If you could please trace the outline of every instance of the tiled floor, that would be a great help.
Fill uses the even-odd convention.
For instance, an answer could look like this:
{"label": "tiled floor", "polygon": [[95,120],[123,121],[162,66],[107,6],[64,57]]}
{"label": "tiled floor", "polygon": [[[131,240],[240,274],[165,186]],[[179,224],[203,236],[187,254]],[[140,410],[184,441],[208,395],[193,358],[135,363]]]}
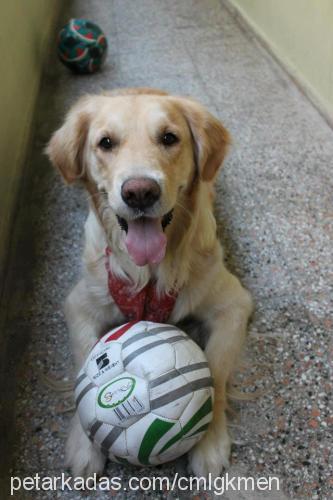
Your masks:
{"label": "tiled floor", "polygon": [[[64,437],[69,420],[62,394],[52,391],[43,381],[42,372],[57,378],[70,377],[71,362],[65,325],[61,310],[63,299],[79,274],[82,227],[86,212],[86,196],[79,190],[65,187],[40,152],[69,104],[80,94],[113,87],[148,85],[195,97],[221,118],[232,133],[234,146],[218,182],[217,217],[229,264],[251,291],[256,303],[256,312],[251,325],[244,370],[238,377],[247,393],[260,392],[256,399],[235,403],[239,413],[231,425],[235,440],[229,475],[262,476],[274,475],[280,478],[283,492],[227,492],[223,498],[234,499],[333,498],[332,413],[332,181],[333,133],[318,113],[248,32],[239,26],[221,0],[173,0],[75,0],[67,16],[87,17],[101,25],[109,38],[109,54],[103,71],[93,76],[73,76],[52,56],[45,76],[36,123],[36,137],[29,168],[33,181],[20,210],[17,225],[29,213],[30,234],[35,246],[31,275],[33,283],[28,299],[16,313],[8,328],[12,338],[27,344],[19,374],[19,394],[16,413],[16,457],[13,474],[20,476],[39,474],[48,476],[59,475],[63,470]],[[184,473],[184,461],[157,469],[132,470],[109,464],[108,473],[127,479],[131,474],[174,476],[175,470]],[[152,498],[203,498],[205,493],[173,492],[150,493]],[[34,492],[30,498],[81,498],[81,493],[56,493]],[[111,494],[101,493],[90,498],[109,499]],[[130,498],[130,493],[114,493],[117,498]]]}

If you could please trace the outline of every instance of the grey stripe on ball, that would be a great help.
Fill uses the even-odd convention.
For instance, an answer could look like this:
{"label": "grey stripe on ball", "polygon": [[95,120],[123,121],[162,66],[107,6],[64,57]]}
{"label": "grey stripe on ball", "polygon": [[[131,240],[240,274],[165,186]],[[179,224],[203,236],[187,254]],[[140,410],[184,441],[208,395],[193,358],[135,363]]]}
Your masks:
{"label": "grey stripe on ball", "polygon": [[95,420],[93,424],[90,427],[89,432],[89,436],[92,440],[99,429],[103,424],[101,421]]}
{"label": "grey stripe on ball", "polygon": [[119,427],[114,427],[104,439],[101,444],[101,448],[105,450],[109,450],[110,448],[124,430],[123,428]]}
{"label": "grey stripe on ball", "polygon": [[194,363],[171,371],[154,379],[149,382],[149,388],[153,388],[164,383],[169,381],[175,378],[181,374],[187,373],[205,368],[208,368],[208,363],[206,362],[197,362],[199,363]]}
{"label": "grey stripe on ball", "polygon": [[186,337],[182,335],[171,337],[167,339],[162,339],[144,346],[143,346],[130,354],[126,357],[123,361],[124,366],[128,365],[134,359],[138,356],[145,352],[158,346],[167,343],[174,343],[181,340],[185,340],[185,341],[189,340],[189,337]]}
{"label": "grey stripe on ball", "polygon": [[141,332],[126,340],[122,345],[123,349],[140,340],[147,337],[147,336],[156,334],[160,332],[163,333],[163,332],[172,331],[178,331],[179,333],[179,329],[173,326],[161,326],[163,327],[158,327],[148,330]]}
{"label": "grey stripe on ball", "polygon": [[206,377],[198,380],[192,381],[181,387],[170,392],[155,399],[151,400],[150,405],[150,409],[154,410],[161,407],[190,393],[197,390],[213,386],[213,381],[212,377]]}
{"label": "grey stripe on ball", "polygon": [[78,407],[82,399],[91,389],[95,387],[95,385],[91,383],[89,383],[80,393],[76,399],[76,404]]}
{"label": "grey stripe on ball", "polygon": [[75,383],[75,385],[74,389],[76,389],[83,380],[87,377],[85,373],[82,373],[77,379]]}

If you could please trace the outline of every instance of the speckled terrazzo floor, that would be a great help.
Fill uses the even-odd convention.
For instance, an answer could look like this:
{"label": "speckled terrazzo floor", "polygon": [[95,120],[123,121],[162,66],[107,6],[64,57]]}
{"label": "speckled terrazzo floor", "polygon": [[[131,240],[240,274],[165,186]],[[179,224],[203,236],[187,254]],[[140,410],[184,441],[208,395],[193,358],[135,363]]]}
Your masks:
{"label": "speckled terrazzo floor", "polygon": [[[332,183],[333,133],[318,113],[248,32],[239,26],[222,1],[130,0],[76,0],[64,17],[87,17],[102,25],[110,41],[110,51],[103,71],[93,76],[81,77],[70,75],[52,55],[48,64],[38,108],[34,146],[28,166],[30,180],[18,213],[16,233],[22,228],[19,247],[13,250],[12,291],[28,278],[17,275],[23,271],[29,276],[29,292],[18,308],[15,297],[7,298],[9,314],[4,328],[9,339],[7,357],[15,360],[18,385],[15,426],[7,436],[15,443],[12,476],[57,476],[63,472],[64,439],[70,416],[64,411],[71,403],[44,383],[41,372],[61,380],[70,377],[72,364],[62,310],[63,299],[79,274],[82,228],[86,212],[86,195],[78,189],[66,189],[40,152],[69,104],[81,93],[122,86],[154,86],[195,97],[221,118],[232,133],[234,146],[219,180],[216,212],[229,266],[252,292],[257,307],[250,329],[244,369],[237,378],[244,391],[257,394],[256,399],[236,403],[238,414],[233,420],[231,429],[235,438],[229,475],[262,476],[274,475],[281,478],[282,492],[227,492],[223,499],[269,499],[297,498],[328,499],[333,497],[332,404]],[[176,471],[184,473],[184,460],[158,469],[130,469],[115,465],[108,465],[109,474],[127,479],[131,474],[174,476]],[[178,492],[112,493],[115,498],[211,498],[210,492]],[[15,498],[82,498],[81,492],[20,492]],[[86,494],[84,498],[110,499],[110,493]],[[31,247],[30,259],[23,251]],[[10,388],[15,393],[15,385],[11,381]]]}

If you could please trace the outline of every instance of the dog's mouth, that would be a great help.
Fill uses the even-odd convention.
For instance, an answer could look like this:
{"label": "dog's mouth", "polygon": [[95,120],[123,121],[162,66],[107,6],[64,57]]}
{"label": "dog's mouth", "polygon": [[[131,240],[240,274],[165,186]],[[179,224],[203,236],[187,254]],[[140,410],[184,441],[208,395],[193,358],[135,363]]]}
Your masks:
{"label": "dog's mouth", "polygon": [[126,232],[125,243],[129,254],[137,266],[143,266],[149,264],[155,265],[160,263],[164,258],[166,250],[167,239],[164,231],[167,225],[171,223],[173,214],[173,209],[162,217],[158,218],[154,218],[145,216],[140,216],[132,220],[127,220],[117,214],[117,218],[120,228]]}

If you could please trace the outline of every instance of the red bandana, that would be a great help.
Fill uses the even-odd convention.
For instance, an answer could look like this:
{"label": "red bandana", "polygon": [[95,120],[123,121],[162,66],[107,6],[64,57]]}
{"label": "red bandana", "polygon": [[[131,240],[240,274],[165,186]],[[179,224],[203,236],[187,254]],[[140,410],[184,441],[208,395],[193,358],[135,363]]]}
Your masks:
{"label": "red bandana", "polygon": [[174,292],[169,295],[159,296],[156,289],[154,282],[150,281],[145,287],[138,292],[133,292],[132,286],[130,282],[125,282],[115,276],[110,269],[109,258],[111,250],[108,246],[106,249],[106,267],[108,274],[108,285],[110,294],[113,298],[116,304],[128,321],[138,321],[145,320],[160,323],[166,323],[174,307],[178,294]]}

